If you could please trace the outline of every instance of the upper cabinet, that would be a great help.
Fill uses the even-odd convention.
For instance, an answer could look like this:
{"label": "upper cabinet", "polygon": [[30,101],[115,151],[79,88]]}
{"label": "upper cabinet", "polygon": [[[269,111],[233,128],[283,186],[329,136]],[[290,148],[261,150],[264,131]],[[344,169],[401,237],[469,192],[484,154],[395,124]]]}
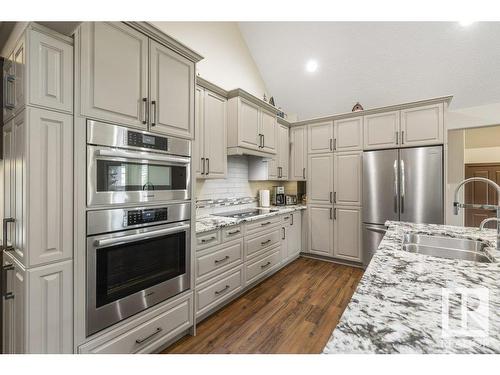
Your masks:
{"label": "upper cabinet", "polygon": [[195,173],[198,178],[225,178],[227,171],[227,156],[226,139],[227,117],[227,100],[222,96],[200,86],[196,86],[196,131],[194,144],[195,156]]}
{"label": "upper cabinet", "polygon": [[278,143],[279,141],[278,150],[278,178],[288,180],[289,176],[289,166],[290,150],[289,131],[289,127],[282,125],[278,125]]}
{"label": "upper cabinet", "polygon": [[261,100],[256,98],[242,90],[238,89],[228,93],[228,154],[246,154],[258,156],[263,156],[276,155],[278,146],[277,135],[277,129],[276,108]]}
{"label": "upper cabinet", "polygon": [[35,23],[29,25],[16,44],[14,50],[4,62],[3,75],[3,89],[4,95],[3,112],[4,124],[23,110],[26,104],[67,113],[73,113],[73,52],[72,39],[55,33]]}
{"label": "upper cabinet", "polygon": [[81,114],[88,117],[147,130],[153,132],[192,139],[194,132],[195,64],[199,59],[196,54],[185,56],[151,38],[132,27],[120,22],[86,22],[80,27],[81,39]]}
{"label": "upper cabinet", "polygon": [[295,180],[302,181],[306,180],[307,174],[307,126],[298,126],[290,128],[290,157],[289,180]]}
{"label": "upper cabinet", "polygon": [[393,112],[378,113],[370,115],[364,116],[364,149],[375,149],[399,147],[399,139],[400,117],[399,111],[391,111]]}
{"label": "upper cabinet", "polygon": [[336,120],[334,122],[334,146],[333,144],[334,151],[342,152],[343,151],[358,151],[363,149],[363,117],[354,117],[356,118],[351,118]]}
{"label": "upper cabinet", "polygon": [[333,151],[333,140],[334,136],[333,131],[333,121],[327,121],[325,122],[314,123],[308,125],[308,154],[315,154],[320,153],[329,152]]}

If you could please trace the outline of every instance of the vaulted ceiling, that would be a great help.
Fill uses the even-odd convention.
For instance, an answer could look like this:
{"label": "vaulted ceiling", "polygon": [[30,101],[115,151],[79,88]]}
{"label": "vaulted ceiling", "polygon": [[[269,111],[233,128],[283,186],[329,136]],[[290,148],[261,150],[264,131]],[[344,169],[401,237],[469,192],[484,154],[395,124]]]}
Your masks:
{"label": "vaulted ceiling", "polygon": [[[276,104],[289,113],[296,113],[300,119],[350,111],[353,105],[359,101],[365,109],[450,94],[455,95],[451,107],[458,108],[500,102],[500,22],[479,23],[463,26],[456,22],[245,22],[238,25],[270,93],[275,99]],[[305,65],[311,58],[318,62],[318,70],[313,73],[306,72]]]}

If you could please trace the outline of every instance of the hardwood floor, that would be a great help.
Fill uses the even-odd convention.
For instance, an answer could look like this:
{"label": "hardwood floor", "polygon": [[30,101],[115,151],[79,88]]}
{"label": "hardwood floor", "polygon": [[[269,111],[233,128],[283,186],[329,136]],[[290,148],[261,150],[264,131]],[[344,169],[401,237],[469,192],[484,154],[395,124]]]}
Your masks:
{"label": "hardwood floor", "polygon": [[364,270],[357,268],[305,258],[299,258],[219,311],[197,325],[197,337],[187,336],[166,349],[164,353],[320,353],[324,347],[356,288]]}

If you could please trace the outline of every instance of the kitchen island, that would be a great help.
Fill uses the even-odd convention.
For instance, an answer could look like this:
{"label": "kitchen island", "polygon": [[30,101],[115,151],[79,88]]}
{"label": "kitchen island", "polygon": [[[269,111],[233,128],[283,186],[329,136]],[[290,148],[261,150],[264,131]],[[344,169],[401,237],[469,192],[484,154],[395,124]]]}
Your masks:
{"label": "kitchen island", "polygon": [[[390,222],[386,222],[388,229],[347,307],[323,352],[328,354],[345,353],[500,353],[500,254],[496,249],[496,231],[461,227]],[[447,259],[407,252],[402,250],[403,237],[407,232],[431,235],[484,240],[489,245],[485,252],[492,262],[483,263],[454,259]],[[468,293],[468,297],[463,298],[468,301],[469,313],[462,309],[462,297]],[[462,326],[464,312],[468,319],[468,325]],[[487,306],[482,311],[478,306]]]}

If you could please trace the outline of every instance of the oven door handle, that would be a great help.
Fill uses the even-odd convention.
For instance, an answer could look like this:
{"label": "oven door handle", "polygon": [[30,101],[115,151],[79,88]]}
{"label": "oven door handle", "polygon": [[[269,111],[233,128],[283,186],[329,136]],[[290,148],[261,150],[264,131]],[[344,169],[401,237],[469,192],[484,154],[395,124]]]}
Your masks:
{"label": "oven door handle", "polygon": [[118,157],[135,159],[148,160],[169,162],[173,163],[188,164],[190,163],[190,158],[184,157],[173,156],[161,155],[156,155],[152,153],[148,153],[147,155],[143,153],[138,153],[116,150],[96,150],[96,156],[109,157]]}
{"label": "oven door handle", "polygon": [[104,239],[94,241],[96,247],[101,248],[107,247],[120,244],[131,242],[131,241],[148,239],[156,237],[163,235],[181,232],[189,229],[191,224],[184,224],[171,228],[167,228],[150,232],[143,233],[124,236],[123,237]]}

